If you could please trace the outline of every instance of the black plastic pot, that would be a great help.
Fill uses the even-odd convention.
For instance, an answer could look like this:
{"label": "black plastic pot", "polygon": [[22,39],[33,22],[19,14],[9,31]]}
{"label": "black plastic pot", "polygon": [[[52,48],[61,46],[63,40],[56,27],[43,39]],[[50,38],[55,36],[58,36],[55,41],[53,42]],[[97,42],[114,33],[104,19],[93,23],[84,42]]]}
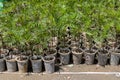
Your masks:
{"label": "black plastic pot", "polygon": [[7,71],[9,72],[13,72],[17,71],[17,63],[15,59],[11,59],[7,58],[6,61]]}
{"label": "black plastic pot", "polygon": [[45,69],[46,73],[51,73],[55,72],[55,57],[53,56],[44,56],[46,57],[42,57],[42,58],[44,62]]}
{"label": "black plastic pot", "polygon": [[57,63],[57,56],[58,54],[56,49],[52,48],[48,50],[46,54],[48,55],[46,56],[54,56],[55,58],[55,63]]}
{"label": "black plastic pot", "polygon": [[0,60],[0,72],[6,71],[5,70],[5,61],[2,57]]}
{"label": "black plastic pot", "polygon": [[61,64],[66,65],[70,63],[70,49],[68,48],[60,48],[59,52],[60,56],[60,60]]}
{"label": "black plastic pot", "polygon": [[96,52],[95,52],[91,50],[85,50],[85,55],[84,53],[85,58],[85,62],[87,65],[91,65],[94,64],[95,56]]}
{"label": "black plastic pot", "polygon": [[18,70],[20,73],[24,73],[28,71],[28,58],[26,57],[22,58],[22,60],[19,59],[19,56],[17,59],[18,69]]}
{"label": "black plastic pot", "polygon": [[98,65],[105,66],[107,64],[108,58],[109,53],[106,51],[104,53],[102,52],[98,52],[97,58],[98,60]]}
{"label": "black plastic pot", "polygon": [[115,51],[111,50],[113,51],[110,51],[111,56],[110,59],[110,64],[113,65],[118,65],[119,64],[120,56],[120,51],[119,50]]}
{"label": "black plastic pot", "polygon": [[38,73],[42,72],[42,61],[41,57],[35,56],[37,57],[34,56],[30,58],[32,65],[32,69],[34,73]]}
{"label": "black plastic pot", "polygon": [[83,51],[80,49],[74,49],[72,50],[73,60],[73,64],[77,65],[81,63],[82,63],[82,59]]}

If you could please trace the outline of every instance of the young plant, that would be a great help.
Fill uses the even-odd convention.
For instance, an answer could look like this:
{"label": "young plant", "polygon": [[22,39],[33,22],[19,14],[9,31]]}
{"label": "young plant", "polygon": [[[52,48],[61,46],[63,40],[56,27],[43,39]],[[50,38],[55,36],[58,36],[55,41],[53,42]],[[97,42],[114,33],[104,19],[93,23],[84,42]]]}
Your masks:
{"label": "young plant", "polygon": [[120,40],[120,27],[118,26],[119,27],[115,27],[116,31],[116,41],[119,46]]}
{"label": "young plant", "polygon": [[49,46],[49,48],[56,48],[58,43],[58,29],[55,27],[49,27],[47,28],[49,33],[46,33],[50,36],[50,40],[48,44]]}

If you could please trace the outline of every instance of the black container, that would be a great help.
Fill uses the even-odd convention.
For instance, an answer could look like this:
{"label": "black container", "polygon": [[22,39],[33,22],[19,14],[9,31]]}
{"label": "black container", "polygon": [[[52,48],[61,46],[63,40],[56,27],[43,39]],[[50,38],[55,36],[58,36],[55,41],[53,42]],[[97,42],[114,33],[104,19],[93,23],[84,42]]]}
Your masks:
{"label": "black container", "polygon": [[0,72],[1,72],[5,71],[6,67],[5,66],[5,61],[2,57],[0,60]]}
{"label": "black container", "polygon": [[13,72],[17,71],[17,63],[15,59],[10,59],[8,60],[7,58],[6,63],[8,73],[9,72]]}
{"label": "black container", "polygon": [[32,64],[32,69],[34,73],[38,73],[42,72],[42,61],[41,57],[35,56],[37,57],[34,56],[30,58],[30,60]]}
{"label": "black container", "polygon": [[95,57],[96,51],[92,50],[85,50],[84,54],[85,52],[84,57],[85,55],[85,62],[87,65],[91,65],[94,64]]}
{"label": "black container", "polygon": [[120,57],[120,50],[110,50],[110,55],[111,53],[110,58],[110,64],[115,66],[116,65],[120,64],[119,63]]}
{"label": "black container", "polygon": [[81,63],[82,63],[82,59],[83,51],[80,49],[74,49],[72,50],[73,60],[73,64],[77,65]]}
{"label": "black container", "polygon": [[42,58],[44,62],[45,69],[46,73],[51,73],[55,72],[55,57],[53,56],[44,56],[46,57],[42,57]]}
{"label": "black container", "polygon": [[17,60],[18,67],[18,71],[21,73],[25,73],[28,72],[28,58],[26,57],[23,58],[22,56],[22,60],[18,59],[21,57],[18,57]]}
{"label": "black container", "polygon": [[103,52],[100,51],[100,53],[99,51],[97,57],[98,61],[98,65],[105,66],[107,63],[109,56],[108,57],[109,54],[107,50]]}
{"label": "black container", "polygon": [[70,49],[68,48],[60,48],[59,52],[60,56],[60,60],[61,64],[66,65],[70,63]]}

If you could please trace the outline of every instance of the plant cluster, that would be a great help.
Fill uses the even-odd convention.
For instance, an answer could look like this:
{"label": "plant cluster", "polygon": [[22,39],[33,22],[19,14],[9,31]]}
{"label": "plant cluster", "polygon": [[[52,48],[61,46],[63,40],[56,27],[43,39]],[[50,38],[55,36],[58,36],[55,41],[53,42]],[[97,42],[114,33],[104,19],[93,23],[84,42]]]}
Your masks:
{"label": "plant cluster", "polygon": [[[79,41],[85,45],[93,45],[93,43],[95,43],[100,46],[106,45],[107,44],[111,42],[109,41],[120,43],[120,24],[119,26],[120,20],[120,1],[118,0],[105,0],[107,1],[101,0],[46,0],[48,1],[40,0],[12,0],[8,1],[3,1],[4,6],[1,12],[0,17],[0,35],[1,41],[0,46],[3,48],[17,48],[21,50],[22,51],[28,50],[28,49],[32,51],[37,51],[37,53],[42,52],[43,48],[47,48],[47,44],[51,37],[56,36],[61,40],[66,33],[66,27],[70,26],[72,39],[73,38],[77,38],[82,39]],[[0,6],[2,5],[0,2]]]}

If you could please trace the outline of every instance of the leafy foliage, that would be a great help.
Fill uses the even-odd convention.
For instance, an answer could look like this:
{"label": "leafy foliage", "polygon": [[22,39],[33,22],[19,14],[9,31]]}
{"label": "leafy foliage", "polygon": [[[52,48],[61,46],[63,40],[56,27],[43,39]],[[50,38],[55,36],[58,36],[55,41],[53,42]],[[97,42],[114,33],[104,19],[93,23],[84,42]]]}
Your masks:
{"label": "leafy foliage", "polygon": [[5,43],[9,46],[18,46],[33,45],[40,44],[44,46],[45,48],[45,45],[49,39],[50,37],[59,35],[57,36],[61,37],[63,35],[66,29],[66,27],[70,26],[72,30],[72,34],[73,36],[77,36],[80,34],[78,33],[85,32],[90,38],[91,36],[93,40],[98,43],[102,43],[103,42],[105,38],[111,37],[115,32],[114,30],[114,33],[111,29],[112,27],[116,28],[117,31],[120,31],[120,24],[119,26],[120,20],[120,1],[118,0],[46,0],[48,1],[40,0],[10,0],[12,1],[7,1],[3,2],[4,4],[4,10],[3,8],[2,13],[0,16],[0,32],[2,32]]}

